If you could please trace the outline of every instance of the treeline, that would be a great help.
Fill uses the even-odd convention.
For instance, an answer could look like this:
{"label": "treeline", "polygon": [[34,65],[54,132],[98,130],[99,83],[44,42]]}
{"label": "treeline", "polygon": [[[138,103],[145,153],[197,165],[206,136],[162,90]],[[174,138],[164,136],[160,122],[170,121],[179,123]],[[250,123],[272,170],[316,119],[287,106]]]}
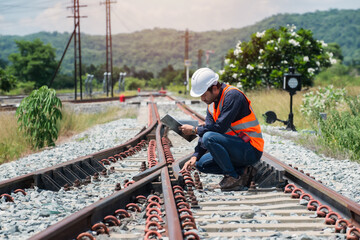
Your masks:
{"label": "treeline", "polygon": [[[293,24],[299,28],[311,29],[316,39],[323,40],[328,43],[337,42],[341,47],[345,65],[353,65],[360,64],[360,20],[360,10],[339,10],[333,9],[328,11],[319,11],[302,14],[279,14],[265,19],[251,26],[238,29],[232,29],[220,31],[194,32],[190,31],[190,51],[189,55],[192,61],[191,70],[198,68],[198,51],[202,48],[201,67],[206,65],[205,51],[210,50],[215,51],[210,56],[208,65],[217,70],[222,69],[223,59],[229,49],[234,47],[239,40],[248,41],[252,33],[262,31],[272,27],[284,26]],[[184,48],[184,32],[171,29],[162,29],[157,28],[150,30],[145,30],[127,34],[121,34],[113,35],[113,65],[119,68],[123,66],[135,67],[137,71],[144,70],[156,76],[162,69],[170,65],[179,70],[183,70]],[[50,43],[56,50],[56,59],[60,59],[70,35],[69,33],[47,32],[42,32],[24,36],[0,36],[0,66],[6,66],[9,62],[8,56],[18,50],[13,40],[25,40],[32,41],[38,38],[46,44]],[[89,67],[92,65],[99,69],[105,61],[105,36],[97,36],[82,34],[82,58],[83,64]],[[71,75],[73,70],[73,50],[71,45],[62,64],[61,73],[67,75]]]}
{"label": "treeline", "polygon": [[[182,85],[185,78],[185,74],[183,70],[176,70],[171,64],[163,68],[156,74],[146,70],[136,69],[134,66],[130,67],[126,65],[121,66],[123,67],[113,67],[113,73],[114,87],[116,88],[118,84],[120,73],[126,73],[126,90],[133,90],[139,87],[149,87],[155,89],[165,88],[170,85]],[[101,87],[104,81],[105,64],[103,64],[96,66],[92,64],[89,66],[83,64],[82,69],[82,75],[90,74],[94,76],[95,81],[92,82],[96,86]],[[74,76],[61,73],[59,73],[52,86],[54,89],[74,88]],[[83,79],[84,82],[84,76]]]}

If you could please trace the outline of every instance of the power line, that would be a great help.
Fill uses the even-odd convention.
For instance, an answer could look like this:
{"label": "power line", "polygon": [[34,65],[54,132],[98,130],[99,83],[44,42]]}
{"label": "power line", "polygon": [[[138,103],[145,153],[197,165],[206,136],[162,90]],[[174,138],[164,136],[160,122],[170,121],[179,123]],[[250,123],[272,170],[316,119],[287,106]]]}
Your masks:
{"label": "power line", "polygon": [[[144,25],[140,24],[137,20],[137,18],[134,18],[131,14],[129,15],[127,11],[122,11],[122,16],[123,16],[122,20],[123,19],[129,20],[127,21],[131,23],[136,26],[135,27],[135,28],[142,29],[147,28]],[[131,32],[134,30],[129,29],[129,32]],[[113,12],[116,14],[116,11]]]}
{"label": "power line", "polygon": [[127,31],[131,32],[130,28],[126,25],[123,21],[117,14],[117,12],[112,10],[112,14],[113,12],[117,18],[125,28]]}

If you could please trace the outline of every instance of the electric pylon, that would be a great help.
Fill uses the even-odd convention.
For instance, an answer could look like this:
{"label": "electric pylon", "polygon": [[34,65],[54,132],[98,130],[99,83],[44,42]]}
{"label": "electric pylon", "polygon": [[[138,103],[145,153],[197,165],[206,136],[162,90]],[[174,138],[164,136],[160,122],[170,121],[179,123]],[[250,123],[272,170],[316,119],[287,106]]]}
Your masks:
{"label": "electric pylon", "polygon": [[[113,75],[112,53],[112,43],[111,24],[111,5],[112,3],[116,3],[116,1],[106,0],[104,1],[106,2],[102,2],[99,4],[105,4],[106,8],[106,73],[110,73],[111,91],[111,97],[113,97],[113,88],[114,84]],[[107,74],[106,85],[107,96],[108,96],[109,88],[109,74]]]}
{"label": "electric pylon", "polygon": [[189,38],[190,38],[188,29],[186,29],[185,34],[185,35],[181,36],[185,38],[185,44],[184,61],[184,70],[186,78],[185,82],[184,80],[185,90],[185,94],[189,87],[188,82],[189,81],[188,76],[189,72],[189,68],[191,64],[191,62],[189,58]]}
{"label": "electric pylon", "polygon": [[79,4],[79,0],[73,0],[73,6],[69,6],[68,8],[72,8],[73,10],[74,16],[68,16],[68,18],[74,18],[74,32],[75,30],[74,39],[74,66],[75,96],[75,100],[77,100],[77,82],[78,74],[79,72],[80,92],[80,98],[82,101],[82,81],[81,77],[82,71],[81,66],[82,68],[81,57],[81,47],[80,26],[80,18],[85,18],[88,16],[80,16],[80,7],[85,7],[88,5],[81,5]]}
{"label": "electric pylon", "polygon": [[202,61],[203,51],[204,50],[200,49],[198,51],[198,69],[201,68],[202,64]]}

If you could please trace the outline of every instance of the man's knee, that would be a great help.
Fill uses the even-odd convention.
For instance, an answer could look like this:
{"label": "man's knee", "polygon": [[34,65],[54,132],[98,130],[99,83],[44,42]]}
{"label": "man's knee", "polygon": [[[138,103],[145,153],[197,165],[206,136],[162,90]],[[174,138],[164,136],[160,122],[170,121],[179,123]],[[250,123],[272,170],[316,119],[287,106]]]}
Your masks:
{"label": "man's knee", "polygon": [[211,131],[207,132],[203,135],[202,140],[202,141],[206,148],[208,145],[209,144],[214,141],[214,135],[218,134],[216,132],[212,132]]}

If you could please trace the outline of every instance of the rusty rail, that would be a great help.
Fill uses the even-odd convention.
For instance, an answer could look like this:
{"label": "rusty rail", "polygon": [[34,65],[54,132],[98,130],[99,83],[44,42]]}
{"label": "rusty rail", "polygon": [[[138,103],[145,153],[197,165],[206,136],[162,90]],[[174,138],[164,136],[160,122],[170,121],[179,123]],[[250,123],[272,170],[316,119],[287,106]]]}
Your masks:
{"label": "rusty rail", "polygon": [[[180,223],[174,196],[171,182],[168,170],[168,168],[162,168],[161,172],[161,176],[162,188],[164,199],[164,204],[166,215],[166,219],[168,230],[168,235],[169,239],[182,239],[182,231]],[[161,133],[163,124],[159,121],[159,126],[156,131],[157,147],[159,154],[159,163],[166,163],[166,159],[162,145],[161,138],[162,134]]]}
{"label": "rusty rail", "polygon": [[85,208],[78,212],[73,214],[30,238],[32,240],[57,240],[74,239],[78,234],[92,228],[90,227],[102,220],[106,216],[113,213],[116,210],[120,208],[125,208],[126,204],[130,201],[133,196],[147,193],[150,189],[149,184],[160,175],[160,170],[159,170],[130,185],[123,190],[115,193]]}
{"label": "rusty rail", "polygon": [[352,224],[358,227],[360,226],[360,205],[329,188],[320,183],[309,176],[285,164],[267,153],[264,153],[262,158],[266,158],[272,161],[281,166],[285,169],[285,176],[290,180],[296,184],[300,186],[305,190],[309,192],[318,199],[325,204],[331,205],[333,209],[340,213],[345,217],[349,219]]}

